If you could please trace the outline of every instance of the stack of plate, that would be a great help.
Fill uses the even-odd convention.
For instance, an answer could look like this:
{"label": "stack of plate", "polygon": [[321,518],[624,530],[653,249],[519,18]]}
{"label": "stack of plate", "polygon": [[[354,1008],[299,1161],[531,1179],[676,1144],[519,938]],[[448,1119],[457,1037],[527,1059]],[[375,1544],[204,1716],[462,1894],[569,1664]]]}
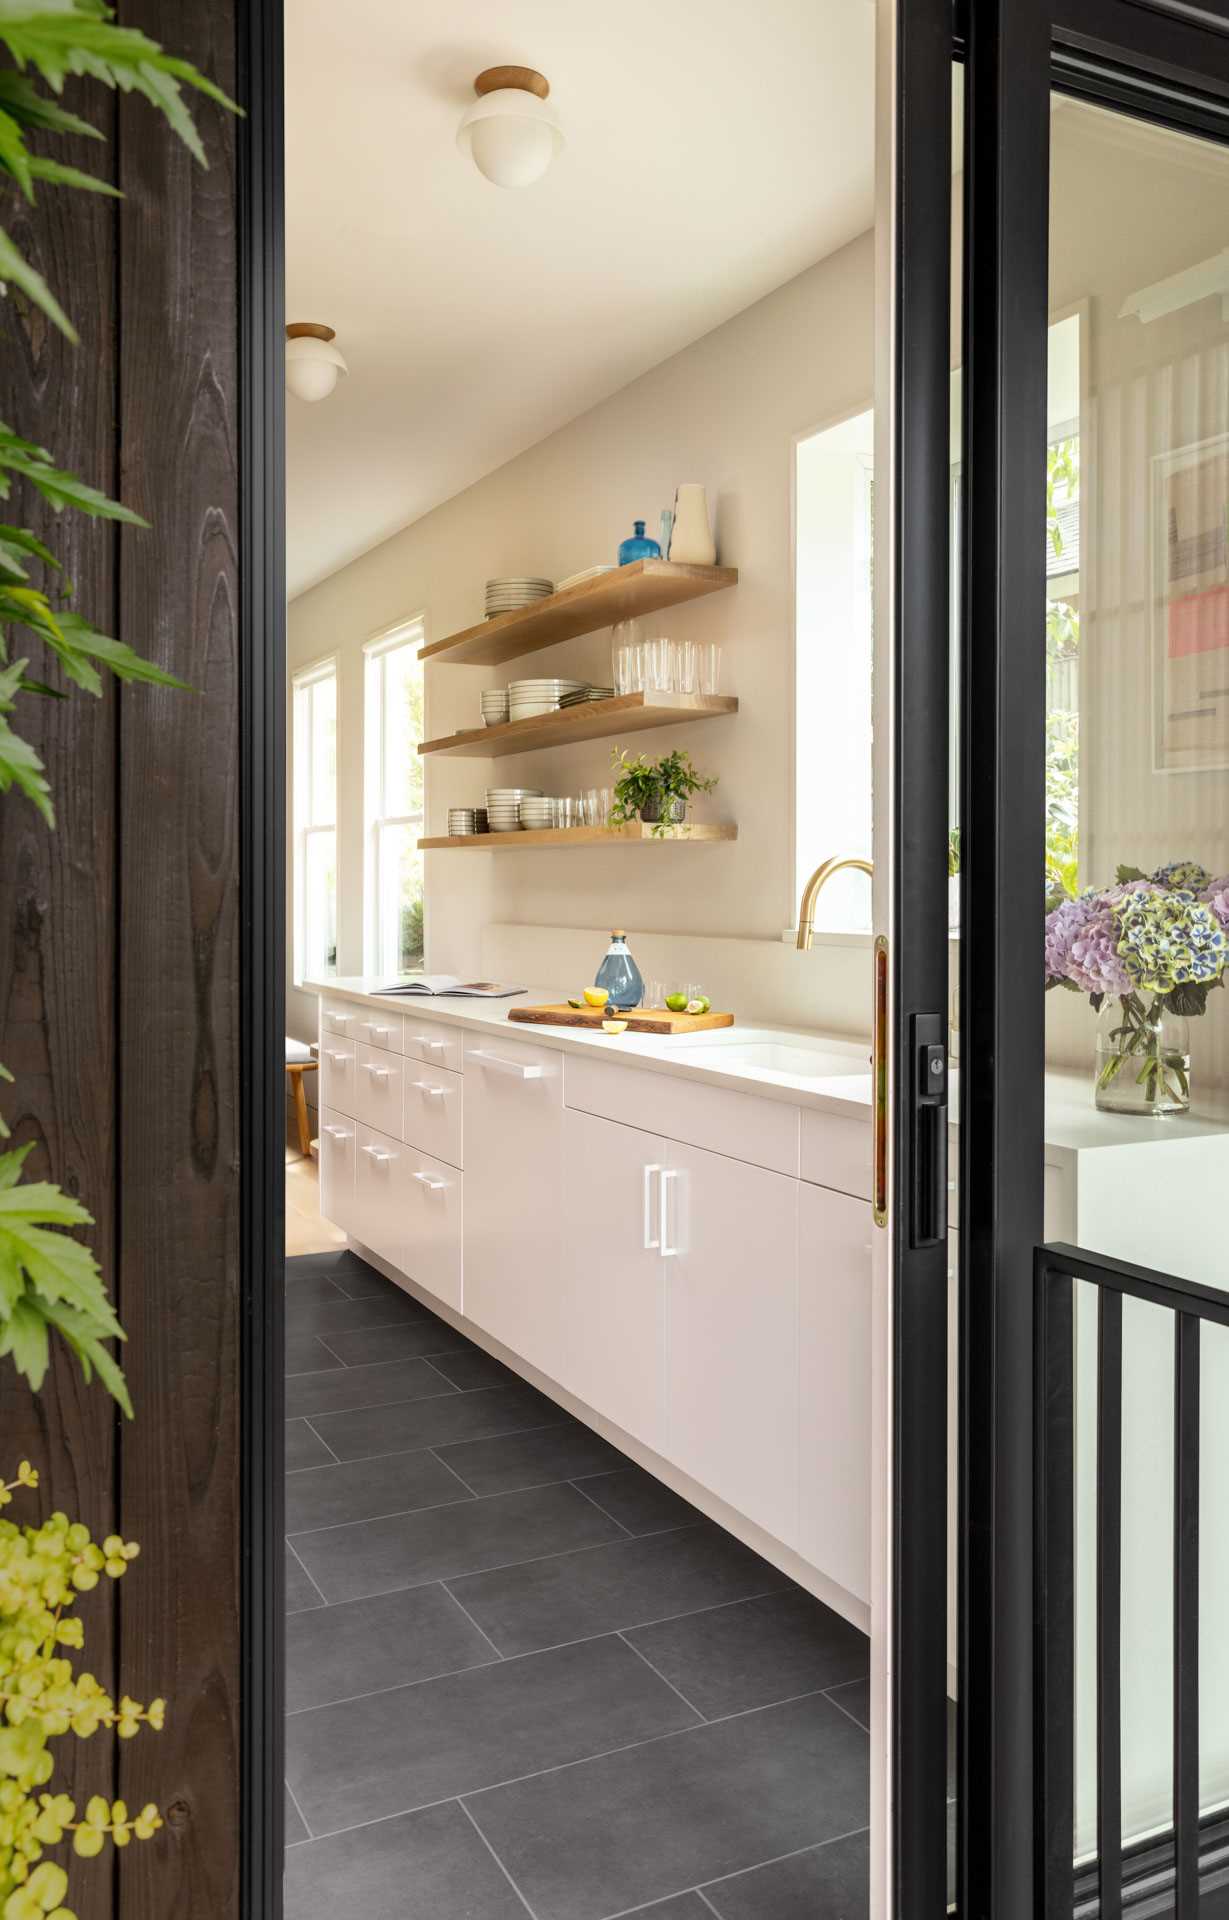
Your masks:
{"label": "stack of plate", "polygon": [[583,690],[587,683],[560,677],[512,681],[509,686],[509,718],[513,721],[557,711],[565,695]]}
{"label": "stack of plate", "polygon": [[612,563],[595,566],[572,575],[558,583],[557,591],[562,591],[609,572],[617,570]]}
{"label": "stack of plate", "polygon": [[541,790],[513,788],[509,789],[486,789],[487,814],[490,832],[516,831],[520,829],[519,807],[522,800],[541,798]]}
{"label": "stack of plate", "polygon": [[455,807],[448,810],[448,837],[463,837],[488,831],[486,808]]}
{"label": "stack of plate", "polygon": [[485,690],[481,693],[481,710],[484,723],[487,727],[506,723],[509,716],[509,692],[505,687]]}
{"label": "stack of plate", "polygon": [[614,688],[608,687],[589,686],[563,695],[558,703],[562,709],[585,703],[613,698]]}
{"label": "stack of plate", "polygon": [[522,828],[529,830],[552,829],[556,824],[556,802],[552,797],[541,796],[532,798],[523,798],[519,804],[519,817]]}
{"label": "stack of plate", "polygon": [[486,584],[486,617],[490,619],[502,613],[518,610],[554,593],[554,583],[547,578],[527,576],[523,577],[501,577],[489,579]]}

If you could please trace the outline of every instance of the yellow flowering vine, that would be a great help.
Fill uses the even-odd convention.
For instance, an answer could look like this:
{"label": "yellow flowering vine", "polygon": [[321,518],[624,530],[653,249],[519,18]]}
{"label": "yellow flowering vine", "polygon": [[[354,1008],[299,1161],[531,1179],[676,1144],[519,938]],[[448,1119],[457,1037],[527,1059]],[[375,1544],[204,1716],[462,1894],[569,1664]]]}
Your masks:
{"label": "yellow flowering vine", "polygon": [[[93,1796],[81,1810],[69,1795],[53,1790],[55,1763],[50,1742],[69,1733],[88,1739],[101,1728],[130,1739],[145,1725],[158,1732],[164,1724],[165,1702],[157,1698],[146,1706],[125,1694],[116,1702],[90,1672],[75,1670],[70,1655],[84,1648],[83,1622],[72,1610],[79,1596],[93,1590],[102,1579],[119,1580],[140,1551],[137,1545],[113,1534],[96,1543],[87,1529],[57,1510],[36,1528],[0,1518],[0,1914],[3,1920],[75,1920],[65,1903],[69,1879],[61,1863],[44,1858],[45,1850],[66,1843],[79,1858],[96,1857],[109,1842],[116,1847],[151,1838],[163,1822],[152,1802],[133,1813],[123,1801]],[[37,1489],[39,1477],[28,1461],[20,1463],[15,1480],[0,1484],[0,1508],[7,1508],[17,1491]]]}

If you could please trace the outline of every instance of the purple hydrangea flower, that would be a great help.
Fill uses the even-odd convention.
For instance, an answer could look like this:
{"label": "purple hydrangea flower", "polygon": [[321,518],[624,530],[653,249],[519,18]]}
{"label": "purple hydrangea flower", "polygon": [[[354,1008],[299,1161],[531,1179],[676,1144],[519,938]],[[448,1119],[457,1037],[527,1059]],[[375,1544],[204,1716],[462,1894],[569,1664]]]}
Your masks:
{"label": "purple hydrangea flower", "polygon": [[1210,882],[1200,893],[1199,898],[1209,906],[1224,930],[1229,934],[1229,876],[1224,876]]}
{"label": "purple hydrangea flower", "polygon": [[1130,993],[1133,983],[1117,952],[1118,931],[1108,897],[1090,892],[1075,899],[1061,902],[1045,919],[1045,962],[1047,977],[1070,980],[1084,992],[1119,995]]}

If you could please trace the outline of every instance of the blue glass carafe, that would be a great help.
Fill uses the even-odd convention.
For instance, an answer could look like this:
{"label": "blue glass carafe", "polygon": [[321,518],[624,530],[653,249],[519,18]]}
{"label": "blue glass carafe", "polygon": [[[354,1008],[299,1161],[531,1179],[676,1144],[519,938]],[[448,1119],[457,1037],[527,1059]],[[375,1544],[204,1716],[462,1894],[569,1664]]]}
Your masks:
{"label": "blue glass carafe", "polygon": [[644,986],[641,974],[627,947],[625,933],[621,930],[613,930],[611,936],[611,943],[596,975],[595,987],[607,989],[609,1006],[625,1011],[638,1007],[643,999]]}
{"label": "blue glass carafe", "polygon": [[620,567],[639,560],[662,557],[659,543],[645,535],[645,521],[635,520],[633,535],[622,542],[618,550],[618,559]]}

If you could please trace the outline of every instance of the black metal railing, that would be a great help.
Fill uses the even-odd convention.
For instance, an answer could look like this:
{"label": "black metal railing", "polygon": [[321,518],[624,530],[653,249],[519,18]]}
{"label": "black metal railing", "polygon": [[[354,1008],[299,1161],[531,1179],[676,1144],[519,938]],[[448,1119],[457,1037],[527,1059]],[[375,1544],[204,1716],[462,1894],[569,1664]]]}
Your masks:
{"label": "black metal railing", "polygon": [[[1196,1920],[1201,1898],[1226,1877],[1224,1820],[1200,1818],[1199,1750],[1200,1346],[1202,1322],[1229,1326],[1229,1293],[1056,1243],[1036,1250],[1036,1713],[1038,1874],[1041,1920],[1069,1920],[1076,1912],[1116,1920],[1132,1909]],[[1166,1308],[1174,1317],[1172,1570],[1173,1819],[1169,1835],[1124,1846],[1122,1795],[1122,1688],[1123,1296]],[[1095,1864],[1077,1870],[1074,1861],[1075,1741],[1075,1282],[1097,1287],[1096,1522],[1096,1701],[1097,1840]]]}

